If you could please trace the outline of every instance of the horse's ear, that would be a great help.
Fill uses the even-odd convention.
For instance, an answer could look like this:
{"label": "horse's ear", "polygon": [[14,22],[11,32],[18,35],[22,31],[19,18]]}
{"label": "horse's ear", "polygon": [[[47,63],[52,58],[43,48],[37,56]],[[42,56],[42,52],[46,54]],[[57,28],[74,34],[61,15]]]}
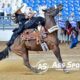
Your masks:
{"label": "horse's ear", "polygon": [[43,9],[42,9],[43,12],[47,12],[46,8],[45,10]]}

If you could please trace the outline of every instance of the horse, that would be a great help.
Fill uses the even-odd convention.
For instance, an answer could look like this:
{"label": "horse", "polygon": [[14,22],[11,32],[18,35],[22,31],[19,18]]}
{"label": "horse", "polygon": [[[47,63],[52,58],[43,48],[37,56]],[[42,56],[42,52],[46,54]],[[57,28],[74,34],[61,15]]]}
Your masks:
{"label": "horse", "polygon": [[[45,27],[47,31],[46,35],[48,36],[43,39],[44,41],[44,43],[45,41],[48,47],[50,51],[51,50],[52,50],[57,59],[61,65],[62,67],[63,71],[67,72],[66,71],[66,67],[64,66],[62,66],[63,64],[62,58],[60,52],[59,43],[57,35],[58,29],[56,28],[57,26],[55,21],[55,17],[61,10],[62,12],[63,6],[64,5],[60,4],[55,7],[57,8],[53,7],[43,10],[44,11],[45,19]],[[24,33],[26,30],[25,31],[20,35],[19,35],[16,40],[15,40],[13,45],[11,47],[11,51],[12,51],[23,58],[24,64],[24,65],[30,69],[32,71],[36,73],[40,73],[38,72],[42,71],[36,68],[31,66],[29,60],[29,55],[28,51],[30,50],[31,51],[43,51],[40,44],[36,44],[36,40],[32,40],[28,41],[26,40],[22,40],[22,39],[21,35],[24,34]],[[2,59],[7,57],[9,55],[9,51],[8,53],[6,48],[4,51],[0,52],[0,60],[2,60]],[[26,29],[29,30],[30,30],[32,31],[31,33],[33,34],[35,32],[31,30],[31,29]],[[52,29],[55,27],[55,30]]]}

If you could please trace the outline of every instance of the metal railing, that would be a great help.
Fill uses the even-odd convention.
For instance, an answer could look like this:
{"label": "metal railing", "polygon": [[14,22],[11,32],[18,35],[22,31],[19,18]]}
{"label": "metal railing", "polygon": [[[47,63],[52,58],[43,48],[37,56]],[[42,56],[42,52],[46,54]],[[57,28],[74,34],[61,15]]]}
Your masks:
{"label": "metal railing", "polygon": [[11,18],[11,16],[0,16],[0,29],[4,30],[7,29],[15,29],[13,28],[17,27],[17,23],[16,25]]}
{"label": "metal railing", "polygon": [[[15,24],[11,18],[11,16],[0,16],[0,29],[4,30],[7,29],[13,29],[19,25]],[[63,21],[68,20],[70,18],[67,16],[63,16]],[[79,20],[80,22],[80,17],[78,16],[75,17],[76,21],[78,21]],[[58,18],[57,17],[57,19],[58,19]],[[57,23],[58,23],[58,22],[57,21]]]}

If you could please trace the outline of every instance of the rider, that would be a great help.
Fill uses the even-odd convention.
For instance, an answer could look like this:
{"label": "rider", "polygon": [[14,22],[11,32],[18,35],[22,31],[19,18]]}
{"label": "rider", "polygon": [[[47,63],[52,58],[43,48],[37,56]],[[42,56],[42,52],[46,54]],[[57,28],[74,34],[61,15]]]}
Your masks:
{"label": "rider", "polygon": [[[22,10],[21,9],[17,10],[15,14],[18,20],[19,28],[17,28],[17,29],[13,31],[13,34],[11,38],[7,44],[7,45],[10,50],[10,46],[14,43],[14,41],[17,37],[19,35],[26,29],[37,28],[37,27],[40,23],[42,26],[45,26],[45,19],[42,17],[34,17],[35,14],[30,7],[26,7],[25,9],[27,10],[23,11],[24,13],[24,14],[20,13]],[[23,9],[25,7],[21,8]],[[25,13],[25,16],[24,15]]]}

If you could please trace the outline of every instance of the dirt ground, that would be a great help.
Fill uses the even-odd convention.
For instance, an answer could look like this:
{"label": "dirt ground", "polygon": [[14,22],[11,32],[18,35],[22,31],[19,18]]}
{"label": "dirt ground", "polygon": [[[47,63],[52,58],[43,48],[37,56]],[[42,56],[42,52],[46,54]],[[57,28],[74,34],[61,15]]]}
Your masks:
{"label": "dirt ground", "polygon": [[[0,80],[80,80],[80,70],[71,70],[70,73],[67,74],[62,71],[53,69],[54,68],[47,69],[49,70],[44,73],[40,74],[38,74],[34,73],[24,66],[22,58],[15,54],[11,52],[9,58],[3,59],[5,60],[0,61]],[[73,62],[80,62],[80,44],[76,45],[78,46],[73,49],[69,49],[69,45],[67,44],[61,44],[60,46],[62,58],[64,62],[72,61]],[[52,64],[53,62],[57,61],[55,57],[52,52],[53,51],[50,51],[46,53],[44,52],[29,52],[33,54],[30,54],[30,62],[32,66],[33,64],[33,66],[37,64],[37,62],[39,62],[41,60],[45,60],[48,64]],[[0,51],[5,48],[5,43],[1,42],[0,43]],[[40,54],[37,54],[38,53]]]}

